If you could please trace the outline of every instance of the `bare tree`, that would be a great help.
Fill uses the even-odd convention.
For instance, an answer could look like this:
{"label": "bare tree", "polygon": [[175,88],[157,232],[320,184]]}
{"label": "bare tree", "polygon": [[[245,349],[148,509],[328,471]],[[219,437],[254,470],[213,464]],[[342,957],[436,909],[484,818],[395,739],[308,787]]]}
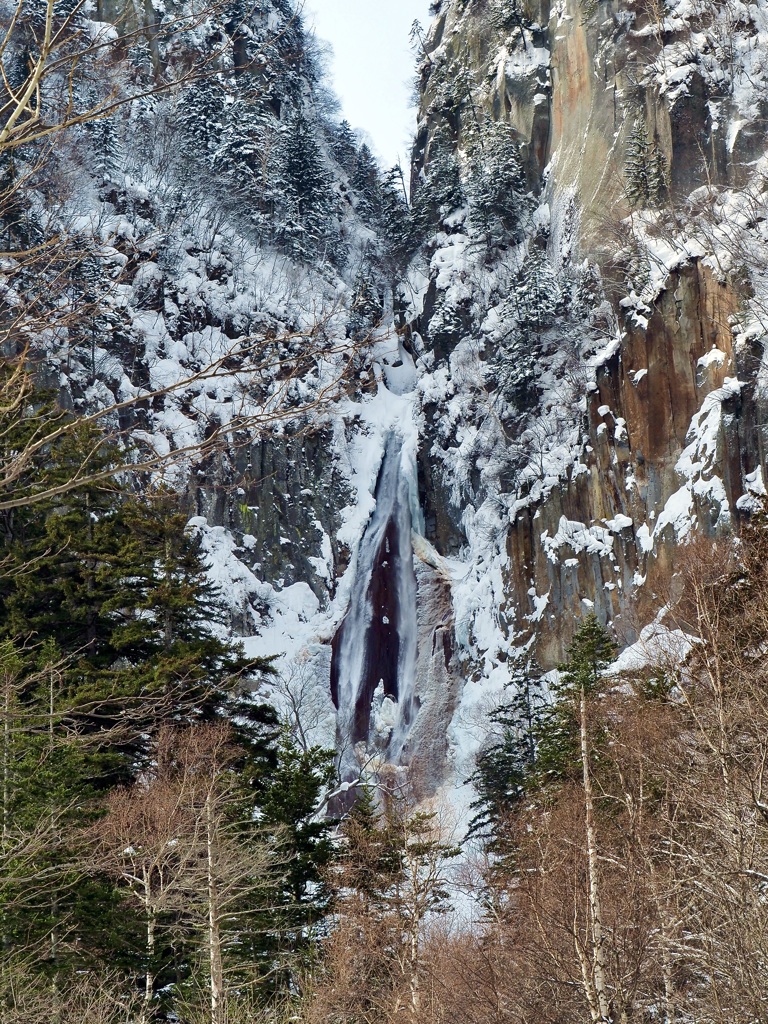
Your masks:
{"label": "bare tree", "polygon": [[[96,825],[97,849],[96,864],[118,879],[131,899],[137,902],[144,920],[146,972],[145,976],[142,1021],[147,1022],[152,1015],[157,965],[158,939],[174,932],[184,933],[184,927],[189,928],[187,908],[192,897],[191,880],[200,850],[194,819],[186,802],[187,795],[177,779],[166,775],[161,768],[156,775],[146,777],[130,788],[116,790],[108,796],[106,816]],[[161,742],[168,742],[166,733]]]}
{"label": "bare tree", "polygon": [[266,841],[258,837],[253,821],[243,820],[242,796],[236,768],[244,753],[234,742],[231,727],[223,724],[193,727],[185,730],[162,729],[157,738],[155,766],[132,787],[114,792],[108,799],[108,814],[93,829],[98,849],[94,865],[113,874],[140,908],[145,925],[147,970],[145,975],[143,1021],[152,1016],[160,938],[177,935],[182,943],[200,951],[207,981],[204,987],[208,1024],[223,1024],[227,1019],[227,1004],[231,991],[258,979],[257,968],[230,954],[246,948],[254,914],[263,914],[269,894],[273,893],[278,859]]}
{"label": "bare tree", "polygon": [[376,811],[372,788],[363,789],[357,811],[354,807],[340,829],[345,848],[338,867],[333,870],[331,883],[337,893],[336,924],[325,945],[323,965],[310,992],[309,1020],[318,1022],[333,1019],[341,1022],[422,1021],[430,1001],[422,989],[426,971],[424,950],[429,926],[448,905],[449,891],[446,864],[456,854],[450,822],[445,811],[417,807],[406,779],[387,778],[385,772],[378,784],[382,807]]}
{"label": "bare tree", "polygon": [[98,974],[92,971],[82,971],[64,993],[42,988],[27,974],[23,965],[6,965],[4,1001],[0,1016],[3,1024],[49,1024],[53,1020],[66,1021],[70,1024],[134,1024],[140,1008],[129,981],[116,973]]}

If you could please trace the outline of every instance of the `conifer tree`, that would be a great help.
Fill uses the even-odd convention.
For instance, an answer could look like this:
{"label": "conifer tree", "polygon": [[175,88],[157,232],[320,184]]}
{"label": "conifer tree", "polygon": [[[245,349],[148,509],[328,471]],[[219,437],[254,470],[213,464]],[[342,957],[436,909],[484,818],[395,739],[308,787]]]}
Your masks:
{"label": "conifer tree", "polygon": [[429,160],[420,183],[413,197],[413,216],[415,225],[420,238],[425,239],[442,225],[446,217],[463,206],[466,198],[452,141],[445,132],[438,132],[433,139]]}
{"label": "conifer tree", "polygon": [[357,211],[364,223],[370,224],[374,222],[381,208],[380,181],[380,173],[377,165],[367,145],[363,144],[358,151],[354,170],[349,185],[357,197]]}
{"label": "conifer tree", "polygon": [[534,406],[539,393],[537,385],[538,369],[536,347],[531,344],[531,340],[515,326],[495,355],[493,373],[505,398],[512,402],[518,410],[524,411]]}
{"label": "conifer tree", "polygon": [[215,78],[207,76],[192,84],[183,94],[180,107],[179,122],[195,148],[194,155],[199,159],[210,161],[218,148],[225,130],[226,114],[226,92],[221,83]]}
{"label": "conifer tree", "polygon": [[160,702],[159,722],[171,712],[177,721],[237,720],[246,733],[250,723],[258,730],[264,727],[274,730],[275,716],[265,705],[249,700],[242,686],[257,674],[272,671],[264,659],[247,659],[236,643],[222,640],[211,628],[227,622],[217,588],[209,582],[200,537],[188,532],[175,495],[159,493],[150,498],[126,500],[110,525],[109,540],[116,554],[112,566],[121,581],[120,591],[103,605],[111,626],[109,641],[125,669],[116,669],[121,679],[127,669],[138,692]]}
{"label": "conifer tree", "polygon": [[540,341],[542,332],[552,324],[560,301],[559,284],[547,257],[546,249],[539,245],[531,244],[524,262],[515,280],[510,301],[519,329],[528,343],[532,341]]}
{"label": "conifer tree", "polygon": [[370,265],[364,264],[357,273],[353,287],[354,297],[350,313],[347,322],[347,336],[359,340],[368,338],[375,327],[380,323],[383,312],[381,300],[376,290]]}
{"label": "conifer tree", "polygon": [[538,361],[541,355],[544,332],[556,324],[563,305],[560,284],[547,258],[546,250],[538,245],[530,243],[525,260],[513,279],[508,298],[499,306],[500,339],[495,348],[493,372],[503,395],[522,412],[534,406],[539,394],[538,381]]}
{"label": "conifer tree", "polygon": [[[109,759],[115,766],[118,751],[135,758],[143,741],[164,719],[206,720],[235,713],[275,719],[261,706],[247,707],[237,694],[249,673],[267,670],[265,662],[250,663],[237,648],[216,636],[210,628],[222,615],[217,594],[208,581],[199,541],[185,532],[185,517],[175,509],[172,496],[159,496],[152,502],[127,497],[114,478],[86,486],[16,519],[25,530],[12,547],[12,556],[19,564],[33,560],[37,571],[15,575],[5,596],[3,630],[8,637],[34,637],[36,643],[55,638],[66,664],[60,706],[86,732],[120,731],[122,738],[110,735]],[[53,479],[82,463],[83,453],[101,444],[93,427],[67,433],[53,458]],[[109,452],[96,453],[92,458],[109,464]]]}
{"label": "conifer tree", "polygon": [[626,193],[628,200],[634,205],[641,207],[655,207],[664,201],[666,193],[666,168],[664,158],[657,144],[652,145],[649,141],[645,117],[641,114],[635,120],[627,142],[625,169]]}
{"label": "conifer tree", "polygon": [[[234,719],[237,736],[248,743],[251,763],[263,772],[274,763],[275,711],[246,694],[254,673],[269,669],[263,660],[254,663],[210,630],[219,612],[217,595],[207,581],[199,540],[188,534],[172,495],[160,495],[154,503],[131,496],[113,476],[17,512],[7,524],[1,622],[14,679],[3,715],[6,738],[5,811],[24,836],[53,836],[31,862],[15,859],[0,897],[8,951],[35,950],[41,968],[55,979],[107,948],[129,965],[133,947],[118,936],[121,926],[130,938],[130,914],[120,926],[121,895],[104,876],[83,874],[83,832],[106,789],[146,768],[153,736],[164,722],[187,723]],[[95,428],[82,424],[39,453],[52,484],[86,462],[92,470],[110,464],[111,455]],[[37,475],[34,462],[23,485],[34,489]]]}
{"label": "conifer tree", "polygon": [[383,177],[380,184],[380,200],[376,223],[381,239],[381,262],[384,270],[393,282],[399,278],[418,247],[420,241],[414,226],[413,215],[406,198],[402,168],[397,166],[390,169]]}
{"label": "conifer tree", "polygon": [[401,864],[396,837],[392,834],[389,824],[378,808],[375,792],[369,785],[358,788],[354,806],[339,827],[344,849],[339,859],[339,873],[342,885],[357,892],[369,911],[375,906],[381,907],[391,887],[401,870]]}
{"label": "conifer tree", "polygon": [[516,658],[511,668],[511,679],[509,685],[513,695],[491,714],[491,721],[499,733],[493,743],[479,755],[476,770],[472,778],[479,797],[472,806],[477,809],[469,831],[488,837],[491,847],[497,847],[503,836],[506,821],[510,813],[529,787],[536,760],[536,740],[546,699],[541,679],[541,670],[528,654],[524,653]]}
{"label": "conifer tree", "polygon": [[599,696],[603,683],[603,672],[615,655],[616,647],[608,632],[592,612],[576,633],[568,651],[568,660],[561,668],[560,681],[552,687],[555,698],[554,703],[544,710],[536,738],[536,776],[542,786],[580,776],[583,770],[581,755],[580,734],[585,705]]}
{"label": "conifer tree", "polygon": [[[336,851],[331,837],[335,821],[319,813],[322,799],[336,778],[335,752],[315,746],[301,749],[287,734],[282,736],[276,751],[274,764],[267,772],[262,768],[251,776],[251,785],[259,811],[259,821],[264,834],[270,837],[276,852],[277,866],[274,873],[275,897],[267,912],[269,927],[265,927],[256,954],[266,962],[279,950],[289,965],[294,966],[309,954],[315,927],[322,919],[328,907],[329,895],[326,883],[327,869]],[[286,972],[274,978],[276,986],[290,983],[290,973]]]}
{"label": "conifer tree", "polygon": [[531,212],[532,204],[514,132],[506,122],[491,122],[481,127],[474,151],[467,191],[470,202],[470,221],[474,227],[485,235],[489,246],[518,240]]}
{"label": "conifer tree", "polygon": [[354,174],[358,155],[357,144],[354,134],[348,121],[344,118],[332,132],[331,147],[334,157],[342,168],[350,175]]}
{"label": "conifer tree", "polygon": [[281,179],[283,190],[283,234],[289,247],[297,256],[308,257],[318,252],[331,232],[331,219],[333,214],[332,197],[326,170],[311,124],[299,107],[285,126],[281,149]]}
{"label": "conifer tree", "polygon": [[421,1019],[422,950],[425,919],[448,908],[448,893],[445,871],[446,862],[458,853],[433,812],[414,809],[410,795],[404,790],[387,788],[382,797],[383,807],[377,807],[372,790],[363,787],[358,802],[341,825],[343,851],[334,874],[336,894],[336,927],[325,943],[327,966],[324,981],[319,987],[315,1020],[361,1021],[402,1017],[415,1022]]}

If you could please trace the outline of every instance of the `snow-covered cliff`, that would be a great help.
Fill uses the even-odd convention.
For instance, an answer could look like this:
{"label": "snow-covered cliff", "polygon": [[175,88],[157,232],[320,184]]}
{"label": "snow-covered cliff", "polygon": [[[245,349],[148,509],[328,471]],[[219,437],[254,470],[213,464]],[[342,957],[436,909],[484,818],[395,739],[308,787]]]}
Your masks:
{"label": "snow-covered cliff", "polygon": [[[465,780],[522,649],[551,669],[561,657],[582,614],[593,608],[625,644],[634,643],[670,596],[676,546],[694,531],[731,532],[763,496],[766,149],[768,3],[618,3],[563,0],[555,6],[503,0],[439,0],[419,61],[421,107],[415,143],[411,210],[399,207],[354,140],[338,124],[302,20],[284,0],[262,0],[256,5],[223,4],[179,36],[162,32],[167,10],[137,32],[106,2],[90,9],[89,32],[125,34],[130,65],[150,82],[158,67],[173,70],[183,84],[141,97],[69,134],[39,173],[24,182],[26,232],[66,232],[87,256],[67,278],[61,294],[93,311],[75,327],[40,333],[41,376],[76,410],[127,403],[112,419],[139,454],[168,460],[161,476],[182,493],[248,651],[280,657],[279,698],[301,702],[313,739],[338,745],[347,774],[358,764],[409,763],[421,793]],[[181,70],[202,56],[206,70],[184,82]]]}

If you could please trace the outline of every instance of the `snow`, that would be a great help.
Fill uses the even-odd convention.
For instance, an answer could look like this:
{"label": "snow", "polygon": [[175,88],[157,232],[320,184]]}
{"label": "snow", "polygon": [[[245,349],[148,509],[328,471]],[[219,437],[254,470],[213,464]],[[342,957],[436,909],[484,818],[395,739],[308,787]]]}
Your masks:
{"label": "snow", "polygon": [[674,529],[677,541],[683,540],[690,533],[692,526],[692,496],[690,484],[685,484],[667,499],[663,509],[656,521],[651,539],[651,546],[670,524]]}
{"label": "snow", "polygon": [[694,645],[694,639],[680,629],[671,629],[657,620],[643,627],[638,640],[625,648],[606,671],[606,675],[617,675],[635,673],[647,668],[672,669],[682,664]]}
{"label": "snow", "polygon": [[[303,584],[284,587],[230,567],[240,554],[216,535],[207,541],[219,562],[218,576],[253,610],[254,634],[245,640],[248,651],[279,655],[285,673],[303,665],[318,693],[328,695],[328,645],[353,598],[362,540],[377,511],[375,491],[389,436],[401,444],[401,473],[408,480],[416,566],[436,572],[450,596],[456,657],[462,677],[447,735],[451,776],[444,790],[464,818],[473,793],[460,783],[472,774],[475,755],[488,732],[488,716],[509,683],[509,658],[558,612],[556,582],[565,575],[573,587],[586,564],[597,576],[595,600],[576,594],[583,611],[618,606],[628,592],[653,579],[654,556],[661,544],[685,542],[707,516],[715,529],[727,528],[730,512],[720,466],[729,404],[740,394],[742,383],[729,376],[715,389],[729,358],[719,343],[698,360],[701,401],[676,462],[672,487],[633,461],[636,421],[609,389],[611,405],[592,403],[599,370],[622,349],[622,325],[609,308],[609,327],[586,341],[587,329],[554,339],[536,366],[537,401],[519,417],[494,380],[492,363],[517,322],[510,298],[516,276],[531,258],[528,240],[514,240],[492,260],[474,235],[466,207],[448,215],[408,271],[401,290],[408,322],[422,314],[428,293],[435,307],[428,333],[412,335],[413,356],[387,331],[373,340],[360,371],[371,385],[334,403],[330,418],[335,469],[344,495],[334,533],[316,522],[317,545],[307,559],[317,577],[329,586],[324,602]],[[756,248],[766,245],[754,218],[766,212],[766,200],[708,186],[690,200],[706,209],[710,219],[698,223],[683,201],[674,226],[661,210],[635,210],[625,223],[645,269],[621,303],[621,313],[637,328],[647,328],[672,273],[698,260],[722,280],[751,230]],[[725,11],[713,10],[711,30],[701,31],[696,4],[671,0],[665,10],[663,48],[641,82],[673,110],[692,89],[694,76],[702,76],[724,99],[710,105],[710,115],[731,150],[754,120],[764,59],[748,52],[742,27],[733,27],[734,66],[724,69],[713,56]],[[577,265],[578,195],[556,190],[557,153],[548,169],[547,199],[531,212],[531,228],[541,227],[551,266],[572,273]],[[343,303],[344,287],[305,276],[297,282],[289,265],[281,266],[273,296],[268,275],[255,259],[248,292],[275,314],[290,309],[296,323],[323,302]],[[645,626],[611,669],[614,674],[680,662],[690,648],[690,638],[658,621]],[[191,332],[174,348],[157,317],[143,328],[154,351],[153,380],[174,381],[198,351],[213,353],[225,342],[210,331]],[[538,582],[531,565],[524,608],[510,606],[510,579],[509,530],[522,515],[531,515],[548,575]],[[429,462],[437,492],[431,496],[455,514],[458,549],[446,558],[424,536],[415,465],[417,453]],[[509,45],[490,50],[482,90],[503,89],[549,67],[549,54],[529,43],[527,50]],[[572,483],[591,494],[590,474],[601,473],[605,456],[615,489],[610,502],[594,504],[593,520],[578,521],[566,496]],[[178,288],[192,303],[217,301],[200,265],[190,257]],[[380,691],[373,701],[373,734],[383,743],[397,727],[398,707]],[[768,292],[764,284],[753,309],[738,313],[741,343],[762,338],[757,307]],[[637,404],[653,385],[652,364],[627,370],[628,391]],[[746,477],[739,509],[753,510],[766,492],[760,466]],[[194,395],[197,415],[215,415],[231,392]],[[765,4],[759,4],[750,32],[768,46]],[[551,497],[557,528],[543,529],[535,514]],[[565,40],[571,36],[565,3],[552,8]],[[347,569],[334,581],[333,547],[341,548]],[[572,349],[580,378],[573,390],[564,383],[574,371],[565,354]],[[586,430],[597,405],[599,446]],[[427,346],[444,331],[446,357]],[[633,33],[653,46],[656,25]],[[172,426],[181,436],[190,426],[182,420]],[[152,284],[151,267],[138,282]],[[768,392],[768,359],[761,379]],[[311,296],[300,313],[302,291]]]}
{"label": "snow", "polygon": [[713,348],[697,361],[697,365],[701,367],[708,368],[713,365],[718,367],[723,365],[727,358],[725,353],[720,350],[714,345]]}
{"label": "snow", "polygon": [[[538,596],[534,588],[528,592],[533,604],[533,612],[526,617],[532,622],[540,621],[544,615],[549,603],[550,592]],[[574,562],[578,565],[578,560],[568,560],[568,562]]]}
{"label": "snow", "polygon": [[604,521],[609,530],[615,533],[619,533],[623,530],[633,527],[633,520],[629,517],[623,514],[619,513],[612,519]]}
{"label": "snow", "polygon": [[554,563],[559,562],[559,552],[562,547],[566,546],[578,553],[596,554],[602,558],[611,554],[613,543],[611,532],[614,527],[609,525],[608,529],[595,525],[588,526],[578,521],[570,521],[563,515],[560,519],[558,529],[554,536],[550,537],[548,531],[544,531],[540,537],[542,546],[549,560]]}

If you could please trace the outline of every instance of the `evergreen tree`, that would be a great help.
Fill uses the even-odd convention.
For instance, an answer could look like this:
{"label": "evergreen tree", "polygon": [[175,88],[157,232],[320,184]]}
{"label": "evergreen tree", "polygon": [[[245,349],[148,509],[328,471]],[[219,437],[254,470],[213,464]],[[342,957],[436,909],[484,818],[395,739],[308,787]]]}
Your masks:
{"label": "evergreen tree", "polygon": [[377,165],[367,145],[363,144],[358,151],[354,170],[350,182],[350,186],[357,198],[357,212],[364,223],[369,224],[374,222],[381,208],[380,181],[380,173]]}
{"label": "evergreen tree", "polygon": [[354,292],[354,297],[350,313],[347,322],[347,336],[357,340],[367,339],[376,326],[380,323],[383,311],[382,302],[376,290],[370,265],[364,264],[358,272],[353,286]]}
{"label": "evergreen tree", "polygon": [[[135,758],[142,741],[162,720],[205,720],[234,714],[264,715],[263,708],[245,707],[238,694],[249,673],[269,669],[263,661],[251,664],[237,647],[220,639],[210,627],[223,617],[216,591],[209,585],[199,540],[185,533],[185,517],[175,508],[172,496],[160,496],[150,502],[127,497],[113,477],[81,488],[16,519],[25,521],[24,534],[12,547],[12,556],[19,564],[34,561],[36,572],[15,574],[5,597],[3,629],[9,638],[33,636],[36,643],[55,639],[66,661],[61,706],[81,730],[100,732],[115,728],[124,733],[123,743],[111,742],[109,757],[113,762],[118,748]],[[68,432],[51,455],[55,463],[52,479],[73,474],[100,439],[91,427]],[[109,465],[109,453],[92,456],[90,466]]]}
{"label": "evergreen tree", "polygon": [[440,131],[433,139],[428,161],[413,199],[413,218],[419,237],[425,239],[441,227],[448,216],[463,206],[466,200],[452,140],[444,133]]}
{"label": "evergreen tree", "polygon": [[420,1002],[421,960],[425,920],[449,907],[444,865],[459,852],[448,840],[435,814],[414,809],[408,794],[390,791],[383,796],[383,809],[377,808],[371,791],[364,788],[357,803],[341,826],[344,847],[336,872],[336,927],[326,945],[339,951],[345,969],[349,961],[356,984],[352,992],[331,975],[329,997],[325,999],[325,1020],[375,1020],[377,1009],[388,1003],[401,1009],[406,998],[416,1021]]}
{"label": "evergreen tree", "polygon": [[186,517],[178,508],[176,496],[163,492],[150,499],[125,500],[118,517],[110,522],[110,541],[117,553],[111,566],[121,581],[120,591],[104,603],[103,610],[109,617],[109,641],[123,667],[118,667],[116,678],[123,679],[128,672],[138,693],[161,701],[158,721],[171,713],[176,721],[208,721],[218,718],[237,721],[244,736],[251,722],[256,729],[275,727],[275,716],[264,705],[250,701],[242,686],[256,674],[272,671],[265,659],[247,659],[238,645],[221,639],[212,629],[228,622],[218,589],[209,582],[200,537],[186,531]]}
{"label": "evergreen tree", "polygon": [[210,76],[205,76],[191,84],[182,94],[179,109],[179,123],[189,138],[196,158],[211,161],[225,133],[227,118],[227,94],[220,80]]}
{"label": "evergreen tree", "polygon": [[[317,747],[301,748],[284,734],[275,752],[274,764],[266,771],[264,761],[254,769],[246,764],[242,770],[254,796],[260,833],[276,852],[272,873],[273,898],[268,907],[261,909],[261,927],[251,943],[252,957],[269,980],[271,990],[289,990],[294,983],[296,971],[308,960],[317,926],[327,911],[330,894],[327,887],[328,868],[336,852],[331,833],[336,823],[321,812],[321,801],[336,779],[335,752]],[[274,968],[278,960],[284,965],[279,971]]]}
{"label": "evergreen tree", "polygon": [[283,237],[290,250],[297,256],[308,258],[320,251],[332,232],[331,222],[333,214],[332,196],[327,173],[315,136],[312,124],[307,119],[301,109],[297,109],[285,126],[281,149],[281,180],[283,191]]}
{"label": "evergreen tree", "polygon": [[401,861],[396,837],[392,833],[390,825],[377,806],[375,791],[369,786],[364,786],[357,790],[355,802],[352,809],[341,824],[340,834],[343,845],[338,865],[339,876],[343,887],[353,890],[360,896],[369,910],[376,906],[380,908],[384,899],[401,871]]}
{"label": "evergreen tree", "polygon": [[498,338],[494,347],[493,374],[503,395],[522,412],[535,406],[539,394],[538,379],[544,332],[557,323],[563,306],[560,284],[548,261],[546,250],[531,241],[525,260],[512,281],[508,297],[500,306],[498,312],[499,321]]}
{"label": "evergreen tree", "polygon": [[[211,632],[219,611],[217,595],[208,583],[199,541],[185,532],[185,520],[168,494],[151,503],[130,496],[113,476],[106,476],[17,512],[6,524],[6,572],[2,581],[2,627],[7,650],[8,699],[4,710],[6,763],[14,768],[6,775],[5,812],[24,835],[49,839],[33,858],[21,861],[5,841],[12,861],[0,898],[9,952],[35,950],[41,968],[54,978],[108,948],[127,965],[133,948],[119,938],[121,905],[121,896],[103,876],[83,874],[83,832],[104,790],[146,768],[153,737],[163,722],[186,723],[234,718],[237,736],[248,745],[250,761],[264,772],[275,763],[276,715],[272,708],[248,698],[247,685],[254,671],[269,670],[264,661],[249,662],[238,649]],[[20,485],[33,491],[88,471],[111,470],[111,453],[94,427],[82,424],[38,451]],[[35,424],[35,416],[15,437],[21,440]],[[36,459],[47,468],[39,483]],[[5,443],[19,443],[9,432]]]}
{"label": "evergreen tree", "polygon": [[513,128],[504,122],[487,122],[481,129],[474,151],[467,191],[470,202],[470,223],[485,235],[489,246],[519,240],[532,210],[532,203]]}
{"label": "evergreen tree", "polygon": [[379,205],[375,222],[380,238],[382,267],[393,283],[400,278],[419,245],[419,239],[414,226],[413,215],[406,198],[402,168],[397,166],[390,169],[381,179],[379,191]]}
{"label": "evergreen tree", "polygon": [[559,283],[548,259],[545,247],[531,243],[528,248],[527,256],[516,277],[513,287],[510,301],[519,329],[528,342],[539,341],[544,330],[552,324],[560,304],[560,292]]}
{"label": "evergreen tree", "polygon": [[272,829],[278,837],[277,845],[285,854],[284,895],[288,916],[297,930],[317,922],[328,899],[323,880],[324,870],[333,853],[331,834],[333,821],[318,815],[318,807],[325,792],[332,784],[336,776],[334,752],[319,747],[301,748],[284,734],[277,748],[275,765],[269,772],[253,779],[262,825],[266,829]]}
{"label": "evergreen tree", "polygon": [[19,169],[17,160],[13,153],[0,155],[0,222],[7,247],[11,251],[17,248],[22,248],[30,243],[29,228],[27,217],[31,204],[19,187]]}
{"label": "evergreen tree", "polygon": [[666,193],[666,168],[664,158],[658,146],[649,142],[646,122],[644,115],[639,115],[635,120],[627,142],[625,169],[626,192],[628,200],[634,205],[641,207],[655,207],[663,203]]}
{"label": "evergreen tree", "polygon": [[536,737],[536,778],[542,787],[581,776],[583,769],[581,761],[580,728],[582,713],[582,701],[590,702],[599,696],[603,685],[603,671],[615,657],[616,646],[605,628],[592,612],[586,619],[575,635],[568,651],[568,661],[560,667],[561,675],[559,682],[553,688],[555,702],[544,710]]}
{"label": "evergreen tree", "polygon": [[513,692],[511,697],[491,714],[491,720],[498,731],[495,741],[478,756],[477,767],[472,779],[479,797],[472,806],[477,809],[469,831],[489,838],[492,847],[498,847],[503,838],[506,821],[511,811],[524,795],[531,782],[531,775],[536,759],[536,739],[546,701],[539,666],[524,652],[518,656],[512,666],[509,687]]}
{"label": "evergreen tree", "polygon": [[348,121],[344,118],[333,131],[331,138],[331,149],[335,159],[347,174],[352,175],[355,171],[358,155],[357,144],[354,134]]}
{"label": "evergreen tree", "polygon": [[495,354],[492,370],[495,379],[503,395],[520,411],[525,411],[534,407],[539,395],[537,350],[523,332],[517,330],[515,325],[506,338],[502,347],[498,348]]}

